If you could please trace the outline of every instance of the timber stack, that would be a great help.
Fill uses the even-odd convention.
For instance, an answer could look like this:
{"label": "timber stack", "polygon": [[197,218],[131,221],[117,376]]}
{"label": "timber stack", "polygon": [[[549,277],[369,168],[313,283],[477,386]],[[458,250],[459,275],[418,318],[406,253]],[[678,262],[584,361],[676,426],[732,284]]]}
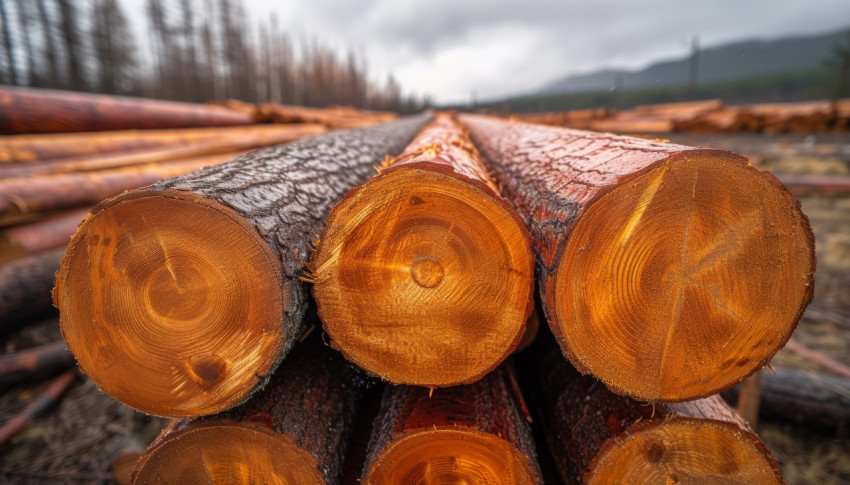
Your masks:
{"label": "timber stack", "polygon": [[[23,322],[31,309],[16,302],[50,298],[40,267],[56,273],[53,303],[59,309],[61,332],[80,369],[105,392],[139,411],[175,419],[141,456],[131,477],[135,483],[254,482],[395,484],[402,483],[782,483],[777,464],[751,427],[717,396],[765,366],[788,339],[812,296],[814,261],[812,233],[797,201],[778,180],[729,152],[480,116],[441,113],[391,120],[385,114],[275,106],[256,107],[230,101],[213,109],[233,111],[234,117],[294,124],[118,133],[57,135],[55,146],[36,135],[13,135],[0,143],[14,177],[0,183],[12,221],[35,220],[3,231],[0,282],[0,310]],[[68,353],[55,346],[8,358],[6,383],[29,376],[29,368],[68,369]],[[156,173],[108,191],[95,183],[131,171]],[[36,183],[74,176],[67,189],[45,197]],[[65,197],[89,179],[88,197]],[[64,373],[51,397],[74,382]],[[289,140],[275,128],[299,130]],[[718,109],[716,105],[698,105],[693,112]]]}

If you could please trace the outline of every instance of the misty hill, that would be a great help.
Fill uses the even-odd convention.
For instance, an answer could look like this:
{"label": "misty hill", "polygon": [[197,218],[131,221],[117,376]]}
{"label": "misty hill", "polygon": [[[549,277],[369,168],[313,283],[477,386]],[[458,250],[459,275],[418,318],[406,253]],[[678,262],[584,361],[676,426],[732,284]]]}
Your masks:
{"label": "misty hill", "polygon": [[[834,45],[845,38],[846,34],[843,30],[830,33],[811,36],[789,37],[773,40],[753,40],[702,49],[699,55],[699,69],[698,80],[700,84],[718,82],[781,72],[798,71],[822,67],[824,60],[830,53]],[[684,85],[688,83],[689,69],[689,56],[680,59],[660,62],[638,71],[618,70],[603,70],[583,75],[568,76],[548,84],[534,94],[541,95],[607,90],[614,86],[625,90],[655,87]]]}

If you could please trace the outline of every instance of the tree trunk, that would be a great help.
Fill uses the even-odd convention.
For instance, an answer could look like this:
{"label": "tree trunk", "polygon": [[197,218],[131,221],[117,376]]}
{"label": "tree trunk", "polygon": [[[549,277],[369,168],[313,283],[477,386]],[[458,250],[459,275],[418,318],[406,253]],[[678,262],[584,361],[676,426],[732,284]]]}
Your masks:
{"label": "tree trunk", "polygon": [[724,151],[695,148],[612,135],[498,120],[479,116],[462,116],[473,141],[496,168],[496,178],[532,233],[537,261],[537,274],[545,315],[565,354],[581,372],[595,374],[613,391],[649,401],[681,401],[709,395],[730,387],[767,363],[789,337],[813,294],[814,238],[798,201],[771,175],[746,164],[746,159]]}
{"label": "tree trunk", "polygon": [[508,484],[541,483],[534,446],[526,417],[521,412],[521,396],[516,392],[506,368],[500,368],[473,384],[444,389],[430,390],[421,387],[391,386],[386,389],[379,414],[374,424],[362,480],[363,484],[434,483],[473,483]]}
{"label": "tree trunk", "polygon": [[0,266],[0,329],[0,333],[6,333],[14,328],[14,324],[43,314],[52,309],[50,293],[53,286],[54,276],[59,267],[64,248],[59,248],[41,254],[20,259]]}
{"label": "tree trunk", "polygon": [[544,404],[544,428],[551,451],[562,479],[567,483],[730,483],[749,484],[784,483],[779,473],[778,465],[764,445],[741,417],[717,396],[686,403],[652,405],[614,394],[592,376],[582,376],[555,352],[549,354],[540,366],[541,400]]}
{"label": "tree trunk", "polygon": [[254,122],[252,117],[246,114],[212,106],[134,98],[25,88],[0,87],[0,134],[50,133],[142,129],[188,128],[192,127],[246,125]]}
{"label": "tree trunk", "polygon": [[[794,369],[776,368],[775,373],[768,371],[762,373],[760,411],[762,417],[792,421],[808,426],[837,427],[843,422],[850,423],[850,379],[842,378],[821,374],[816,374]],[[723,393],[724,398],[736,403],[740,390],[736,387]]]}
{"label": "tree trunk", "polygon": [[314,339],[299,345],[264,389],[243,405],[224,413],[200,419],[175,421],[163,431],[141,458],[134,474],[134,483],[252,483],[334,484],[340,483],[343,462],[352,433],[362,394],[356,371],[334,352],[324,347],[317,334]]}
{"label": "tree trunk", "polygon": [[63,335],[85,372],[105,391],[132,407],[151,414],[184,417],[215,413],[236,405],[262,385],[304,330],[303,316],[308,304],[306,284],[298,279],[333,203],[352,187],[367,180],[375,164],[388,155],[400,152],[427,119],[419,117],[360,130],[340,131],[255,152],[225,163],[122,195],[99,204],[73,237],[56,282],[55,303],[60,310]]}
{"label": "tree trunk", "polygon": [[528,233],[517,215],[490,180],[483,162],[451,116],[444,113],[420,133],[399,158],[386,161],[386,166],[366,184],[349,192],[331,213],[311,265],[314,294],[324,329],[332,339],[332,345],[358,366],[393,383],[443,387],[473,382],[492,370],[517,348],[533,305],[533,261]]}
{"label": "tree trunk", "polygon": [[21,164],[28,162],[61,161],[65,162],[87,160],[92,156],[121,153],[133,153],[148,150],[182,147],[194,145],[216,143],[220,144],[255,143],[259,146],[277,144],[291,141],[325,132],[325,128],[317,124],[281,125],[252,125],[248,126],[157,130],[133,130],[87,133],[17,135],[0,137],[0,163],[10,162]]}
{"label": "tree trunk", "polygon": [[37,377],[44,377],[59,370],[64,370],[74,366],[75,361],[72,353],[67,350],[63,341],[48,344],[5,354],[0,357],[0,391],[5,391],[10,387],[20,382],[31,380]]}
{"label": "tree trunk", "polygon": [[99,171],[79,173],[52,175],[34,178],[19,178],[0,181],[0,226],[17,221],[21,215],[67,209],[94,204],[127,190],[147,185],[166,178],[185,174],[207,166],[222,163],[245,153],[238,152],[194,158],[158,164],[151,164]]}
{"label": "tree trunk", "polygon": [[5,229],[0,234],[0,264],[24,257],[31,256],[50,250],[66,246],[71,237],[75,233],[78,226],[85,218],[90,210],[90,207],[61,214],[46,220]]}
{"label": "tree trunk", "polygon": [[183,159],[249,150],[291,142],[304,137],[322,133],[324,128],[305,130],[300,128],[293,130],[283,130],[267,133],[249,133],[231,138],[221,138],[210,140],[198,140],[193,143],[161,148],[112,153],[67,159],[58,159],[40,163],[17,164],[6,166],[0,165],[0,178],[23,177],[108,169],[145,164],[168,162]]}

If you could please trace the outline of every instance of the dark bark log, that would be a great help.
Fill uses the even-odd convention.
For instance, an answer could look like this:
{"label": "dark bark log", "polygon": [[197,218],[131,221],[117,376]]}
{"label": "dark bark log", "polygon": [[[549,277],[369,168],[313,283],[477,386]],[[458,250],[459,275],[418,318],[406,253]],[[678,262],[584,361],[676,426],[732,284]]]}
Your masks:
{"label": "dark bark log", "polygon": [[138,440],[133,437],[129,437],[119,448],[117,448],[110,458],[110,467],[109,471],[112,478],[118,485],[130,485],[132,481],[132,472],[136,467],[139,460],[145,452],[145,447]]}
{"label": "dark bark log", "polygon": [[[762,372],[760,412],[761,417],[791,421],[810,426],[819,426],[833,428],[838,427],[842,422],[846,423],[850,422],[850,379],[835,377],[822,374],[815,374],[796,369],[776,368],[774,373],[770,371]],[[723,393],[728,402],[737,402],[740,391],[738,386]]]}
{"label": "dark bark log", "polygon": [[824,195],[845,196],[850,194],[850,176],[826,175],[805,175],[781,174],[777,176],[780,181],[787,186],[791,193],[799,195]]}
{"label": "dark bark log", "polygon": [[226,412],[200,419],[174,421],[153,443],[139,462],[133,483],[196,483],[206,480],[245,483],[340,483],[342,466],[352,434],[362,395],[357,371],[337,353],[324,347],[318,335],[308,341],[299,344],[265,388],[243,405]]}
{"label": "dark bark log", "polygon": [[332,345],[358,366],[394,384],[446,387],[473,382],[491,371],[513,352],[524,334],[525,324],[533,307],[534,263],[530,248],[530,237],[519,217],[488,176],[486,166],[452,115],[444,112],[418,134],[401,155],[382,164],[379,173],[363,185],[351,190],[332,210],[310,266],[318,312]]}
{"label": "dark bark log", "polygon": [[21,215],[55,211],[94,204],[125,191],[154,183],[165,178],[182,175],[210,165],[221,163],[243,154],[245,152],[237,152],[184,159],[158,164],[149,164],[108,170],[79,173],[52,175],[34,178],[20,178],[10,179],[0,182],[0,226],[16,222]]}
{"label": "dark bark log", "polygon": [[0,333],[6,332],[14,328],[14,324],[43,314],[52,310],[50,294],[53,284],[54,276],[59,267],[64,248],[59,248],[41,254],[20,259],[0,266],[0,319],[3,323],[0,327]]}
{"label": "dark bark log", "polygon": [[230,127],[197,128],[158,130],[132,130],[86,133],[17,135],[0,137],[0,162],[21,163],[48,161],[57,162],[79,162],[87,160],[96,155],[135,153],[159,149],[192,146],[214,143],[254,143],[258,146],[278,144],[323,133],[325,128],[317,124],[295,124],[291,125],[257,125]]}
{"label": "dark bark log", "polygon": [[72,353],[66,349],[64,342],[55,342],[53,343],[26,349],[13,353],[0,356],[0,390],[4,390],[19,382],[31,379],[38,376],[45,376],[57,371],[66,369],[73,366],[75,361]]}
{"label": "dark bark log", "polygon": [[8,262],[12,260],[35,255],[50,250],[66,246],[79,225],[85,218],[91,208],[71,211],[45,220],[25,225],[17,226],[0,231],[0,263]]}
{"label": "dark bark log", "polygon": [[535,451],[521,396],[511,381],[511,376],[503,366],[474,384],[432,390],[408,386],[391,386],[386,389],[379,414],[374,424],[362,480],[364,484],[428,483],[540,483],[540,476]]}
{"label": "dark bark log", "polygon": [[63,396],[78,379],[78,373],[74,370],[69,370],[56,379],[47,389],[44,393],[38,397],[20,413],[16,415],[10,420],[0,427],[0,447],[9,442],[16,434],[25,428],[31,421],[39,416],[60,400]]}
{"label": "dark bark log", "polygon": [[460,120],[469,128],[472,141],[492,163],[505,197],[512,202],[533,236],[543,311],[565,354],[582,373],[593,373],[613,391],[652,401],[675,402],[709,395],[732,386],[765,364],[788,339],[813,294],[814,238],[798,202],[774,177],[747,164],[745,159],[731,153],[606,134],[543,126],[465,115]]}
{"label": "dark bark log", "polygon": [[4,87],[0,89],[0,134],[50,133],[144,129],[187,128],[195,127],[245,125],[254,123],[251,116],[227,109],[203,105],[133,98],[36,89]]}
{"label": "dark bark log", "polygon": [[427,119],[420,117],[360,130],[341,131],[251,153],[232,161],[122,195],[98,205],[73,238],[57,280],[54,302],[60,308],[62,332],[84,371],[103,389],[128,405],[152,414],[186,417],[218,412],[238,404],[265,381],[306,328],[302,319],[308,304],[307,285],[299,279],[332,205],[351,187],[366,180],[383,157],[400,152]]}
{"label": "dark bark log", "polygon": [[669,483],[783,483],[777,464],[764,445],[741,417],[717,396],[686,403],[652,405],[614,394],[598,381],[589,376],[582,376],[555,352],[549,354],[539,366],[540,389],[544,405],[543,424],[549,445],[562,479],[567,483],[658,483],[665,480]]}

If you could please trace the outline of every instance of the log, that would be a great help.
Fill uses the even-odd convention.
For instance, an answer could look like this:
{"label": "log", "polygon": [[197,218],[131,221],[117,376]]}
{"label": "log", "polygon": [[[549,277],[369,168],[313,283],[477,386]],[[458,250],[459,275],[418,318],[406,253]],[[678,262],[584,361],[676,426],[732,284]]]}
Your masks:
{"label": "log", "polygon": [[533,261],[528,234],[516,213],[499,194],[479,156],[450,114],[442,113],[420,133],[398,158],[387,162],[369,182],[349,192],[332,210],[311,263],[313,290],[320,318],[333,346],[356,365],[392,383],[444,387],[473,382],[497,367],[518,345],[533,306]]}
{"label": "log", "polygon": [[539,375],[545,420],[543,424],[552,455],[564,483],[728,483],[751,484],[784,483],[778,469],[778,464],[758,437],[741,417],[717,396],[686,403],[649,405],[610,392],[601,383],[590,376],[582,376],[555,352],[545,357]]}
{"label": "log", "polygon": [[278,123],[318,123],[330,128],[350,128],[361,127],[394,120],[398,117],[393,113],[388,112],[368,111],[358,110],[346,107],[314,108],[268,103],[259,107],[259,118],[263,120]]}
{"label": "log", "polygon": [[91,172],[55,175],[32,178],[17,178],[0,181],[0,227],[17,222],[20,217],[28,214],[54,211],[95,204],[124,191],[151,184],[165,178],[186,174],[204,167],[221,163],[239,156],[245,152],[238,152],[192,158],[164,163],[158,163]]}
{"label": "log", "polygon": [[66,349],[65,343],[60,341],[18,351],[0,356],[0,390],[5,390],[17,383],[31,379],[37,376],[44,376],[56,371],[72,367],[75,361],[72,353]]}
{"label": "log", "polygon": [[84,133],[18,135],[0,137],[0,163],[22,163],[80,159],[97,154],[136,152],[157,149],[203,144],[218,140],[233,142],[241,140],[276,140],[290,136],[294,139],[320,134],[326,130],[319,124],[300,124],[298,125],[258,125],[186,129],[148,130],[131,130]]}
{"label": "log", "polygon": [[73,237],[57,278],[53,301],[60,310],[62,333],[82,368],[104,391],[131,407],[157,416],[186,417],[211,414],[237,405],[262,386],[306,328],[302,317],[308,304],[307,285],[298,278],[331,207],[348,189],[368,179],[375,164],[389,154],[399,153],[427,119],[420,117],[359,130],[341,131],[250,153],[231,161],[124,194],[97,205]]}
{"label": "log", "polygon": [[50,218],[46,220],[9,228],[0,231],[0,263],[5,263],[15,259],[35,255],[50,250],[66,246],[68,242],[80,223],[84,220],[91,208],[85,208],[78,210],[73,210]]}
{"label": "log", "polygon": [[55,274],[59,268],[64,248],[58,248],[41,254],[16,260],[0,266],[0,327],[0,334],[5,333],[15,328],[14,324],[39,316],[52,310],[50,294]]}
{"label": "log", "polygon": [[3,86],[0,90],[0,134],[83,132],[140,129],[157,129],[245,125],[254,123],[252,115],[223,108],[196,104],[64,91]]}
{"label": "log", "polygon": [[500,368],[473,384],[435,390],[406,386],[391,386],[386,389],[379,414],[374,423],[361,484],[444,483],[528,484],[541,482],[531,431],[517,403],[523,398],[516,393],[504,368]]}
{"label": "log", "polygon": [[121,485],[129,485],[133,482],[131,475],[143,453],[144,454],[145,448],[138,440],[133,437],[129,437],[119,448],[115,450],[110,458],[110,475],[116,484]]}
{"label": "log", "polygon": [[[810,427],[814,426],[834,429],[850,421],[850,379],[836,377],[794,369],[776,367],[775,372],[762,372],[760,414],[764,418],[777,419],[794,422]],[[740,388],[737,386],[723,393],[723,397],[730,402],[736,402],[740,394]]]}
{"label": "log", "polygon": [[683,401],[710,395],[732,386],[766,364],[790,336],[813,293],[814,252],[812,231],[799,203],[774,177],[747,164],[745,158],[724,151],[696,148],[613,135],[519,123],[466,115],[460,119],[470,130],[470,137],[493,166],[506,198],[512,202],[532,233],[543,312],[566,357],[583,373],[593,373],[615,392],[650,401]]}
{"label": "log", "polygon": [[178,484],[201,483],[260,483],[335,484],[340,482],[343,462],[350,440],[362,393],[357,381],[357,372],[336,353],[326,348],[316,338],[298,345],[265,389],[243,405],[221,414],[194,420],[176,420],[163,431],[141,458],[134,473],[133,483],[171,483]]}
{"label": "log", "polygon": [[320,125],[306,125],[309,129],[302,126],[277,132],[256,134],[252,133],[238,137],[199,140],[195,143],[168,147],[110,153],[63,159],[56,159],[39,163],[24,163],[0,165],[0,178],[25,177],[106,169],[145,164],[158,163],[218,154],[240,152],[293,141],[308,136],[319,134],[325,131]]}
{"label": "log", "polygon": [[42,414],[59,401],[70,388],[78,379],[78,376],[75,370],[69,370],[53,381],[44,393],[38,397],[21,412],[0,427],[0,446],[7,444],[16,434],[26,428],[30,422]]}
{"label": "log", "polygon": [[850,194],[850,176],[832,175],[781,174],[777,176],[782,183],[785,184],[792,193],[798,195],[820,195],[843,196]]}

